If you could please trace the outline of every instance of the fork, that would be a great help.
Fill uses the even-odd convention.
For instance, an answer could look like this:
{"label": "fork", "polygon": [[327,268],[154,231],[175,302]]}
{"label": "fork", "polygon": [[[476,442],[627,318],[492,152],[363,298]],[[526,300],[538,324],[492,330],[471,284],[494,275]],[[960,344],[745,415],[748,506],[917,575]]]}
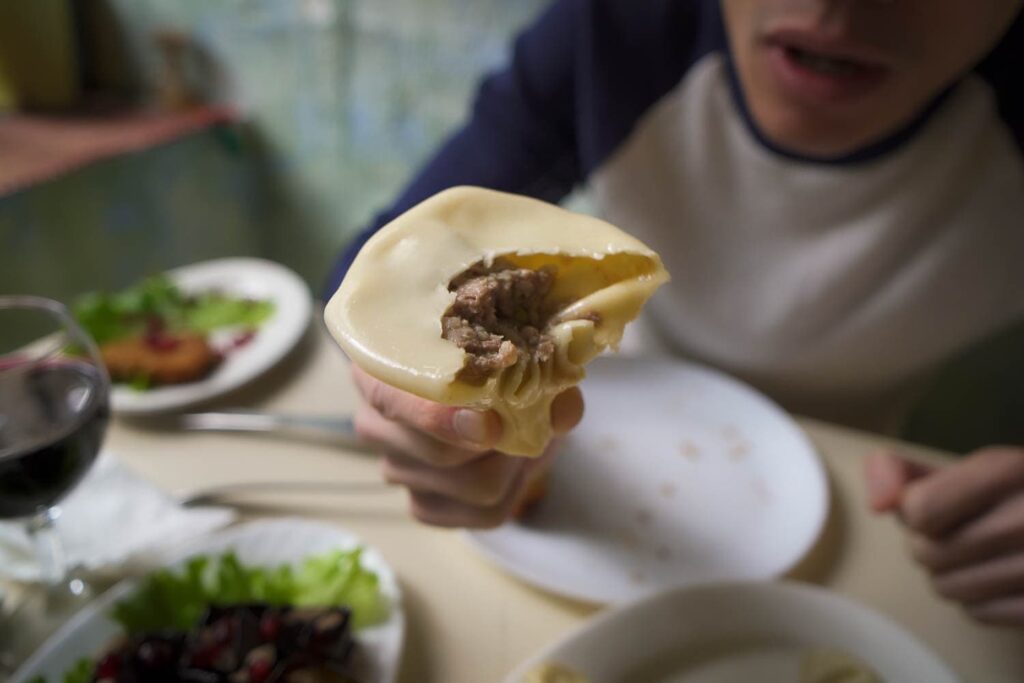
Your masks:
{"label": "fork", "polygon": [[178,502],[184,507],[193,507],[218,502],[235,494],[258,493],[302,493],[322,495],[339,494],[377,494],[396,490],[383,481],[260,481],[238,482],[197,487],[176,495]]}
{"label": "fork", "polygon": [[263,433],[293,433],[326,437],[350,449],[370,454],[376,452],[372,446],[360,440],[355,431],[351,416],[316,416],[274,413],[234,411],[212,412],[188,413],[179,415],[174,419],[177,427],[190,431],[252,432]]}

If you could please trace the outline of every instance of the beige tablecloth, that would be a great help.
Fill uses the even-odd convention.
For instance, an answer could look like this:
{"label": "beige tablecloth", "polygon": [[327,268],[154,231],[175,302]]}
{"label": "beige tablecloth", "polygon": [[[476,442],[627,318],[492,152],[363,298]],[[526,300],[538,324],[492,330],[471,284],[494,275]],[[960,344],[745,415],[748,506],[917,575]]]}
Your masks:
{"label": "beige tablecloth", "polygon": [[[401,683],[490,683],[500,681],[517,663],[580,624],[596,610],[540,592],[500,572],[474,552],[459,532],[422,527],[407,516],[404,493],[389,489],[379,494],[340,495],[336,498],[281,496],[249,498],[248,515],[277,514],[300,515],[327,520],[353,531],[380,550],[398,573],[405,593],[408,628]],[[864,455],[884,443],[882,439],[809,420],[799,420],[823,457],[831,478],[833,502],[828,528],[811,554],[790,577],[820,584],[881,611],[916,634],[971,683],[1019,683],[1024,680],[1024,633],[980,627],[933,594],[924,575],[909,560],[900,531],[891,519],[874,517],[866,509],[861,473]],[[312,479],[365,480],[377,477],[377,466],[371,457],[348,452],[326,444],[240,434],[207,434],[158,431],[119,419],[112,426],[106,444],[130,466],[170,491],[183,491],[204,484],[245,480]],[[216,402],[215,406],[247,407],[304,413],[339,414],[353,410],[356,400],[344,357],[316,328],[285,362],[254,384]],[[921,453],[922,457],[939,458],[937,454]]]}

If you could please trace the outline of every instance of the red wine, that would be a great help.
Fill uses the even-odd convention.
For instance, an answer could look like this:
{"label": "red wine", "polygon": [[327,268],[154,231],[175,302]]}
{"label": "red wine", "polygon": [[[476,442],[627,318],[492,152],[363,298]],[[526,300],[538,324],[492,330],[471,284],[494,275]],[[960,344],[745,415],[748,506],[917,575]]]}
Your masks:
{"label": "red wine", "polygon": [[94,366],[82,362],[58,361],[30,368],[0,368],[0,518],[27,517],[56,503],[74,487],[85,474],[95,459],[100,448],[109,416],[108,398],[105,381]]}

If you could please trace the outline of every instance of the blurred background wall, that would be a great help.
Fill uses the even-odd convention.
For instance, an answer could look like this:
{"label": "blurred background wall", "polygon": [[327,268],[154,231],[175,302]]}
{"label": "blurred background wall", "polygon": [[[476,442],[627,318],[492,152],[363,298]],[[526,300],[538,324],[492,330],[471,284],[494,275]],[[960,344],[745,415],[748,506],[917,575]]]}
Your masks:
{"label": "blurred background wall", "polygon": [[[44,81],[63,85],[49,96],[73,100],[81,89],[120,95],[119,104],[149,110],[205,104],[227,105],[237,111],[237,122],[221,123],[126,154],[118,154],[0,195],[0,293],[31,292],[66,298],[81,290],[121,286],[149,272],[201,259],[240,254],[270,257],[298,270],[316,290],[336,252],[388,201],[415,167],[464,115],[479,77],[505,60],[511,35],[540,9],[546,0],[38,0],[43,14],[28,18],[7,2],[0,11],[0,35],[24,35],[28,23],[55,62],[72,54],[89,65],[71,64],[71,85],[57,63]],[[52,100],[43,102],[36,116],[55,116]],[[4,164],[4,125],[0,118],[0,165]],[[0,61],[17,70],[11,47]],[[68,48],[68,24],[74,27],[78,43]],[[0,96],[9,90],[11,79],[0,78]]]}

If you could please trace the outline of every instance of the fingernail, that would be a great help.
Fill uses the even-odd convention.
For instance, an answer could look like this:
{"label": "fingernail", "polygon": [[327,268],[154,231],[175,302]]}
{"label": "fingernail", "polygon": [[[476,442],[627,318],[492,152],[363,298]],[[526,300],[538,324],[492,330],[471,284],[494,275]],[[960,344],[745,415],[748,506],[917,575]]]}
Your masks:
{"label": "fingernail", "polygon": [[868,492],[875,498],[878,494],[879,490],[884,486],[884,475],[879,470],[878,466],[874,460],[869,459],[865,464],[864,471]]}
{"label": "fingernail", "polygon": [[864,469],[869,503],[876,512],[885,512],[895,506],[900,495],[899,482],[895,480],[885,453],[877,452],[870,455],[867,460]]}
{"label": "fingernail", "polygon": [[486,444],[489,439],[489,432],[485,415],[472,410],[463,409],[456,412],[453,418],[453,426],[455,431],[459,437],[469,442],[477,444]]}
{"label": "fingernail", "polygon": [[880,478],[877,473],[868,471],[866,478],[866,486],[869,503],[872,508],[877,512],[883,512],[892,493],[889,491],[884,479]]}

